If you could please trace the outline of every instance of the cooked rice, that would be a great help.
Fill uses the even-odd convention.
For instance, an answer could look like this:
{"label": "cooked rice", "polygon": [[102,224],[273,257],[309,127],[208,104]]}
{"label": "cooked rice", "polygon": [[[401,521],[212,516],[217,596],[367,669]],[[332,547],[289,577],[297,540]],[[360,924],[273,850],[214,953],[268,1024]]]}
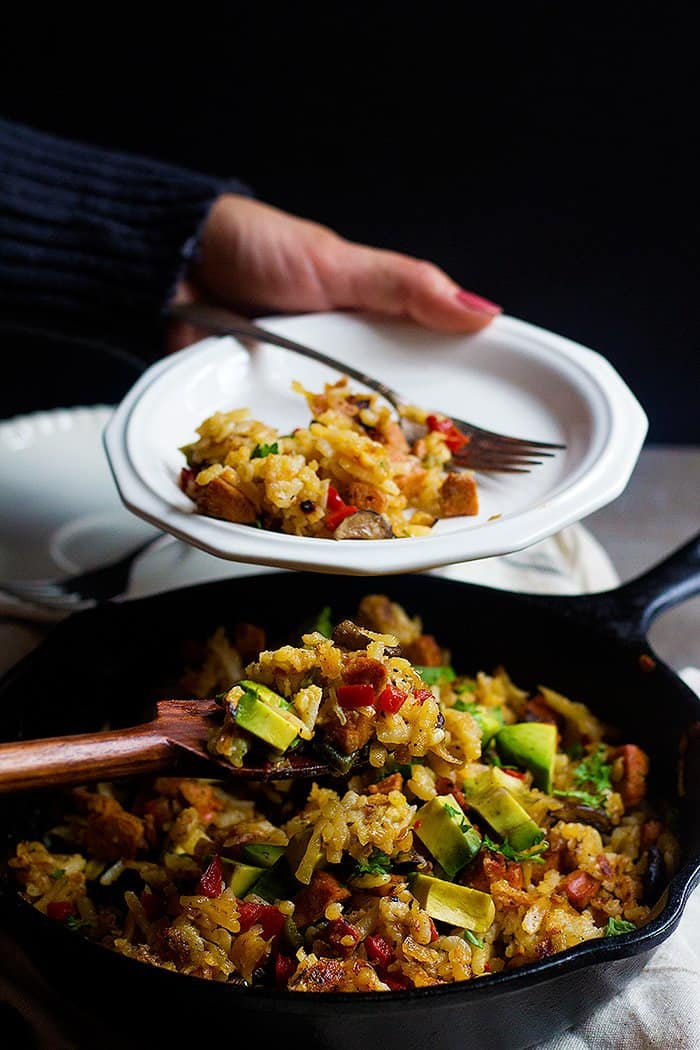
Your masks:
{"label": "cooked rice", "polygon": [[475,479],[470,472],[451,469],[450,435],[428,426],[434,418],[416,407],[407,408],[404,413],[423,435],[410,445],[392,413],[375,394],[352,394],[345,378],[315,394],[295,382],[294,389],[305,397],[313,418],[309,424],[283,436],[277,429],[250,417],[247,408],[213,414],[197,428],[198,439],[182,449],[188,462],[180,480],[184,491],[204,514],[294,535],[333,538],[337,525],[337,500],[333,502],[333,489],[346,506],[380,513],[395,537],[427,535],[438,518],[479,513]]}
{"label": "cooked rice", "polygon": [[[503,667],[469,676],[445,674],[422,704],[407,698],[396,713],[374,718],[369,763],[348,773],[307,784],[280,780],[229,791],[217,782],[176,777],[145,778],[67,792],[60,823],[48,827],[43,841],[20,841],[10,862],[23,896],[44,914],[133,959],[211,980],[300,991],[384,991],[464,981],[535,962],[581,943],[641,926],[648,921],[660,889],[649,881],[653,866],[670,878],[679,863],[679,845],[667,821],[645,796],[646,755],[634,746],[607,743],[607,727],[583,704],[542,687],[534,696],[513,683]],[[422,679],[407,657],[386,656],[385,649],[400,634],[404,651],[429,652],[420,622],[379,594],[365,598],[356,616],[370,633],[365,653],[349,653],[318,632],[303,635],[303,646],[264,650],[244,670],[291,700],[298,722],[312,734],[342,710],[332,697],[349,661],[361,656],[378,660],[395,681],[412,691]],[[505,724],[544,719],[556,724],[559,740],[551,792],[535,787],[531,770],[513,770],[509,791],[537,825],[543,840],[517,852],[474,811],[462,790],[472,777],[491,773],[499,761],[491,743],[482,747],[482,718],[491,711]],[[419,837],[421,806],[447,795],[480,838],[473,857],[451,878]],[[415,876],[423,874],[477,890],[493,903],[493,920],[477,932],[433,916],[413,892]],[[216,668],[237,668],[219,632],[209,651]],[[282,854],[270,868],[246,852],[257,844]],[[230,884],[247,871],[242,865],[254,865],[254,880],[237,895]],[[200,682],[190,667],[187,684],[210,685],[214,671],[204,660]],[[439,649],[445,669],[450,654]]]}

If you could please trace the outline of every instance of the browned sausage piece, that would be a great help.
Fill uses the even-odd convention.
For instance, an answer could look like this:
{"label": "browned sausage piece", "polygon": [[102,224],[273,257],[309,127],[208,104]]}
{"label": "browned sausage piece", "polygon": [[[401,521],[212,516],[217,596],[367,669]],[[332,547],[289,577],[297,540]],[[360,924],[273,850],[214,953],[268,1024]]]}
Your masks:
{"label": "browned sausage piece", "polygon": [[221,476],[217,476],[206,485],[196,487],[195,498],[196,504],[200,512],[206,515],[241,524],[251,524],[256,521],[257,513],[253,504],[241,490]]}
{"label": "browned sausage piece", "polygon": [[476,482],[472,475],[464,472],[454,472],[447,475],[440,491],[440,518],[466,515],[470,516],[478,514],[479,506]]}

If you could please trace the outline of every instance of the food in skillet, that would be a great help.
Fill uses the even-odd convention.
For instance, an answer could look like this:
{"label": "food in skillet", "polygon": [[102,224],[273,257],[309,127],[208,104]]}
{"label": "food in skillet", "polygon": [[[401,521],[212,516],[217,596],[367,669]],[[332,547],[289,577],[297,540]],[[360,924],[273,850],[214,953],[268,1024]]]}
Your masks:
{"label": "food in skillet", "polygon": [[[325,623],[336,659],[344,668],[350,656],[380,662],[406,661],[427,694],[417,708],[439,713],[420,726],[413,718],[396,721],[411,697],[399,698],[394,683],[372,678],[373,701],[338,709],[345,714],[361,712],[374,726],[363,747],[366,764],[317,782],[272,781],[230,791],[213,781],[162,776],[69,791],[62,814],[41,841],[20,842],[10,863],[24,897],[44,914],[126,956],[183,973],[229,983],[303,991],[388,991],[463,981],[533,963],[585,941],[624,933],[643,925],[678,862],[679,846],[665,816],[646,799],[647,756],[637,745],[610,739],[613,734],[585,705],[543,686],[530,693],[517,686],[503,668],[470,676],[452,668],[449,655],[405,610],[382,595],[367,595],[353,618],[356,628],[385,637],[404,655],[377,657],[377,640],[370,634],[364,650],[342,647],[361,638]],[[297,648],[256,651],[265,638],[258,628],[241,624],[231,637],[219,630],[210,641],[205,659],[182,679],[190,693],[207,692],[238,678],[294,695],[314,685],[337,695],[341,686],[323,684],[324,663],[303,670],[314,682],[300,683]],[[305,642],[311,659],[318,651],[314,631]],[[401,686],[416,683],[401,664]],[[344,744],[359,743],[348,730]]]}
{"label": "food in skillet", "polygon": [[410,444],[398,422],[376,394],[352,394],[345,378],[314,394],[295,382],[294,388],[306,398],[312,417],[308,425],[281,436],[275,428],[250,417],[247,409],[215,413],[198,427],[199,439],[181,450],[188,461],[179,481],[183,490],[203,515],[300,536],[342,539],[379,539],[427,535],[439,518],[478,514],[478,498],[474,475],[451,465],[452,455],[469,441],[449,420],[412,407],[404,411],[420,435]]}

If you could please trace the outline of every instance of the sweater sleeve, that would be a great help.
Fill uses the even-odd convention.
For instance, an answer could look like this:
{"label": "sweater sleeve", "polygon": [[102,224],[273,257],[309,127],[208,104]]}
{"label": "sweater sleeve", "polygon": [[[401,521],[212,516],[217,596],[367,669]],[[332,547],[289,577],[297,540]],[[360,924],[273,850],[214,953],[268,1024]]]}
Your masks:
{"label": "sweater sleeve", "polygon": [[13,323],[50,330],[61,336],[98,339],[154,359],[162,352],[163,310],[197,243],[198,234],[213,202],[223,191],[252,195],[252,191],[240,181],[200,173],[142,157],[77,143],[0,119],[0,312]]}

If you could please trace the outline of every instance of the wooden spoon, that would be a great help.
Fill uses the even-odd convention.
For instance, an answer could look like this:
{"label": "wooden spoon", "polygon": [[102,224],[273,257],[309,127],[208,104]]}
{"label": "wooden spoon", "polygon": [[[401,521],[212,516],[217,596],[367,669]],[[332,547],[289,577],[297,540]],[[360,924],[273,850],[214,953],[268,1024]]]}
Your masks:
{"label": "wooden spoon", "polygon": [[164,700],[157,703],[156,716],[152,721],[133,727],[68,736],[30,740],[0,744],[0,793],[111,779],[165,770],[181,763],[198,760],[200,776],[229,777],[248,780],[283,779],[326,775],[333,771],[325,763],[293,754],[275,761],[237,767],[209,753],[206,746],[209,730],[220,723],[221,707],[213,700],[192,701]]}

